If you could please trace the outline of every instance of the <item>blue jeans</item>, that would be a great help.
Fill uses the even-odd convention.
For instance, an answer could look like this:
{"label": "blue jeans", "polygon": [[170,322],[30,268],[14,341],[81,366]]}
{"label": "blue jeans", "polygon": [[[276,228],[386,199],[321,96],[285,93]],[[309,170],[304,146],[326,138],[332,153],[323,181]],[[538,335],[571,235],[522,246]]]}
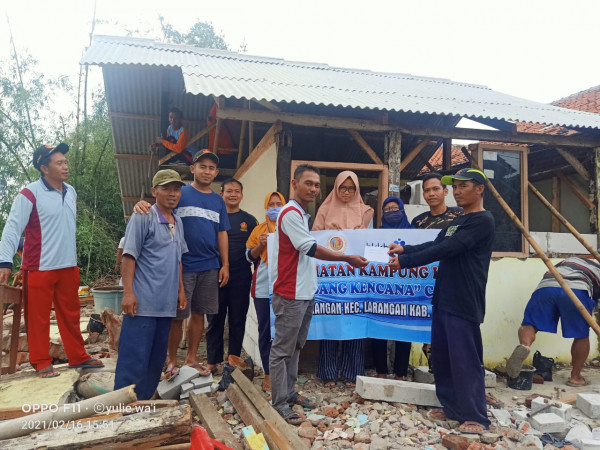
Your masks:
{"label": "blue jeans", "polygon": [[147,317],[139,316],[131,317],[124,314],[119,343],[119,352],[115,376],[115,390],[134,384],[138,400],[148,400],[153,396],[159,382],[167,353],[168,340],[171,324],[173,317]]}

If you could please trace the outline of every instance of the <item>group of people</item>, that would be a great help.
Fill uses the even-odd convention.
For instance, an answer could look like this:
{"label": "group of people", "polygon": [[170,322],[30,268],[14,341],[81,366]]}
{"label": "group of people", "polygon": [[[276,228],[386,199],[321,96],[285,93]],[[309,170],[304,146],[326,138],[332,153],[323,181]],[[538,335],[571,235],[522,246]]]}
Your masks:
{"label": "group of people", "polygon": [[[239,207],[243,198],[243,183],[232,178],[222,182],[220,196],[210,188],[218,173],[219,156],[205,149],[192,156],[193,183],[185,184],[175,170],[159,170],[151,180],[155,205],[140,201],[128,223],[122,247],[123,319],[114,389],[134,384],[139,399],[151,399],[163,372],[167,379],[178,374],[177,352],[187,319],[188,348],[184,363],[209,376],[224,359],[224,319],[229,318],[229,355],[240,356],[251,294],[258,317],[259,347],[265,374],[263,388],[272,392],[272,405],[289,423],[298,424],[306,418],[291,408],[295,404],[313,408],[316,404],[295,391],[300,350],[304,347],[312,316],[318,281],[313,258],[345,262],[360,269],[369,263],[363,256],[342,254],[318,245],[310,230],[309,206],[320,192],[320,172],[310,164],[297,167],[292,178],[293,196],[288,203],[280,192],[267,192],[264,203],[266,220],[260,222]],[[382,228],[440,228],[436,240],[418,245],[390,244],[390,268],[397,269],[414,267],[440,261],[433,296],[431,348],[423,348],[435,372],[436,393],[444,408],[430,412],[432,418],[458,420],[461,432],[480,433],[489,427],[484,386],[483,349],[480,328],[485,312],[485,291],[495,231],[493,215],[482,207],[487,176],[477,169],[463,169],[450,177],[432,173],[423,178],[423,193],[430,210],[408,221],[401,198],[392,196],[382,202]],[[41,378],[58,376],[49,353],[49,315],[53,304],[70,367],[102,367],[102,362],[87,355],[79,327],[78,272],[75,248],[76,193],[68,183],[67,144],[55,146],[42,146],[34,152],[33,163],[42,177],[24,188],[14,201],[0,242],[0,284],[8,283],[14,255],[25,231],[22,268],[25,314],[31,363]],[[507,365],[510,375],[517,375],[538,330],[554,332],[560,316],[565,337],[574,337],[572,385],[585,385],[580,372],[589,351],[588,327],[549,276],[545,276],[527,307],[517,346]],[[318,210],[311,230],[372,228],[374,211],[362,201],[357,174],[345,170],[336,177],[334,187]],[[350,386],[365,371],[363,340],[320,341],[317,376],[329,387],[340,377]],[[591,310],[600,294],[600,264],[581,258],[569,258],[557,266],[587,309]],[[398,380],[406,377],[411,343],[395,341],[394,374]],[[387,340],[375,340],[373,353],[378,376],[387,377]],[[207,367],[196,359],[207,315]],[[452,185],[457,207],[446,206],[447,185]],[[270,261],[267,255],[267,235],[274,234]],[[275,336],[271,336],[270,303],[275,317]]]}

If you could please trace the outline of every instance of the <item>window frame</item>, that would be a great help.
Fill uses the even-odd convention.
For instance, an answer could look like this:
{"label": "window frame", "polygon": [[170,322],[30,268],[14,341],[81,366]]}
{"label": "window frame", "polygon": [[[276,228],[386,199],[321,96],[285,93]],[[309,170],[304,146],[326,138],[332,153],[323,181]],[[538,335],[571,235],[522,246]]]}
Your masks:
{"label": "window frame", "polygon": [[[528,157],[529,147],[521,145],[476,143],[468,146],[474,161],[485,173],[485,168],[483,158],[483,151],[517,152],[521,154],[520,168],[521,172],[521,214],[519,218],[527,232],[529,231],[528,191]],[[494,251],[491,257],[509,257],[528,258],[530,255],[529,243],[523,234],[521,234],[522,248],[522,252],[512,252]]]}

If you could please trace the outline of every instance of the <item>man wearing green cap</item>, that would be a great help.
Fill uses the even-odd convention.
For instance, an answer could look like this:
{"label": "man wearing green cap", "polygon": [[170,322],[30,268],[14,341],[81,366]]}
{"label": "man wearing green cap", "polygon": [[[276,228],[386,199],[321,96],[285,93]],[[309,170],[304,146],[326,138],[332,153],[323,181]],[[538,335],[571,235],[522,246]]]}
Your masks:
{"label": "man wearing green cap", "polygon": [[463,208],[464,213],[453,221],[451,225],[441,231],[434,241],[412,246],[390,245],[390,267],[395,269],[414,267],[440,261],[432,301],[433,308],[431,341],[432,347],[432,356],[436,379],[436,394],[444,409],[430,412],[431,418],[456,420],[461,423],[460,432],[482,434],[491,425],[487,415],[483,362],[483,349],[480,328],[485,312],[485,292],[489,266],[495,234],[495,223],[492,214],[483,208],[483,193],[487,176],[479,170],[469,168],[458,171],[455,175],[442,177],[442,184],[453,186],[453,192],[457,205]]}
{"label": "man wearing green cap", "polygon": [[182,255],[188,251],[184,238],[182,222],[173,212],[180,200],[183,183],[175,170],[159,170],[152,180],[152,194],[157,201],[150,209],[150,214],[132,214],[126,229],[122,263],[122,274],[124,289],[122,304],[124,314],[119,345],[119,354],[115,376],[115,390],[134,384],[138,400],[149,400],[156,390],[167,353],[168,338],[172,320],[178,311],[185,308],[186,300],[181,272]]}

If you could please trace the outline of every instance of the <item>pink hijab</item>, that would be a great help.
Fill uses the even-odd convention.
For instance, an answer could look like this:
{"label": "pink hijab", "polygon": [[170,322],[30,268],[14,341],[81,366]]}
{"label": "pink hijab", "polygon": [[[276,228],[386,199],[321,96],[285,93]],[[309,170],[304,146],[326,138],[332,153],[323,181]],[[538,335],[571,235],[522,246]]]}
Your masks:
{"label": "pink hijab", "polygon": [[[368,228],[374,213],[373,208],[365,205],[361,197],[357,175],[351,171],[342,171],[336,178],[334,188],[327,197],[318,210],[312,229],[313,231],[320,230],[337,229],[337,225],[343,229],[353,229],[357,227]],[[349,178],[352,180],[356,188],[354,196],[348,203],[344,203],[339,195],[339,186]]]}

